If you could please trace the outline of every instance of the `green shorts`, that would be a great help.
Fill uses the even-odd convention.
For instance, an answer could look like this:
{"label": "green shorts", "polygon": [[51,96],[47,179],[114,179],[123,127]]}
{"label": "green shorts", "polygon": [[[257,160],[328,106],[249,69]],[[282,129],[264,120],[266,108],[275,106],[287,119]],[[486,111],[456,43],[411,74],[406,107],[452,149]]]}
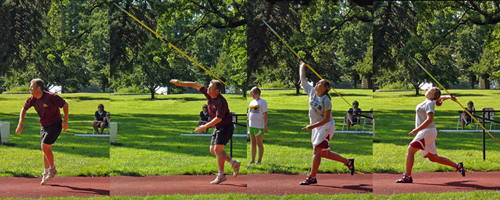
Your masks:
{"label": "green shorts", "polygon": [[249,133],[255,135],[255,136],[264,135],[264,129],[255,128],[251,127],[249,127]]}

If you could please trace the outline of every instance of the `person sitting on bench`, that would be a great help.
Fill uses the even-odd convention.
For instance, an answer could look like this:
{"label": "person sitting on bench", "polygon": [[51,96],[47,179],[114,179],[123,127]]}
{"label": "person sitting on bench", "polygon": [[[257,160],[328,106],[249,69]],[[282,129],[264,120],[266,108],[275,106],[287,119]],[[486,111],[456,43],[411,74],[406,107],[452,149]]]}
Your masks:
{"label": "person sitting on bench", "polygon": [[356,101],[354,101],[353,104],[354,109],[352,108],[349,109],[347,114],[346,117],[347,131],[351,130],[350,129],[350,126],[352,126],[356,124],[359,124],[359,118],[361,113],[361,109],[359,107],[358,109],[359,103]]}
{"label": "person sitting on bench", "polygon": [[[93,127],[95,132],[97,132],[97,134],[103,134],[103,130],[107,127],[107,121],[106,116],[107,112],[104,109],[103,103],[98,105],[98,109],[95,113],[94,118],[94,122],[93,120],[92,125]],[[99,132],[98,128],[101,128],[101,131]]]}
{"label": "person sitting on bench", "polygon": [[[200,113],[200,118],[197,124],[198,126],[198,127],[205,124],[210,121],[209,113],[207,104],[203,105],[202,110]],[[208,133],[208,129],[207,128],[204,132],[205,134]]]}
{"label": "person sitting on bench", "polygon": [[[473,122],[471,116],[466,113],[465,110],[464,110],[461,115],[460,120],[462,126],[462,130],[464,130],[464,127]],[[469,101],[468,103],[468,107],[466,109],[469,113],[473,115],[475,114],[475,110],[474,105],[472,101]]]}

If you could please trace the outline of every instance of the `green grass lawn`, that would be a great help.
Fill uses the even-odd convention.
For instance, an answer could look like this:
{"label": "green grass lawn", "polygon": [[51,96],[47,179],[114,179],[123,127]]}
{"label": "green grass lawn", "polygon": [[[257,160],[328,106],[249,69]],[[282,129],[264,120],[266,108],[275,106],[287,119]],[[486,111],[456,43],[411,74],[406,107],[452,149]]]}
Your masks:
{"label": "green grass lawn", "polygon": [[[173,95],[158,96],[156,100],[150,100],[148,95],[112,95],[111,102],[114,120],[118,122],[118,144],[111,147],[111,163],[112,175],[162,175],[185,174],[215,174],[217,170],[215,157],[208,152],[210,137],[194,137],[180,136],[180,133],[194,133],[202,105],[206,103],[205,97],[201,94],[177,94]],[[300,129],[308,124],[308,100],[305,94],[295,95],[292,90],[274,91],[263,91],[262,96],[269,104],[269,128],[271,132],[264,137],[265,153],[262,165],[249,165],[250,143],[244,138],[234,138],[233,151],[234,158],[242,162],[240,174],[253,173],[308,173],[310,169],[312,153],[312,147],[310,141],[311,132]],[[332,149],[345,157],[356,158],[356,165],[359,172],[372,173],[372,139],[370,134],[339,134],[334,135],[331,145]],[[340,92],[350,101],[358,100],[363,108],[369,109],[372,105],[371,90],[341,90]],[[243,98],[241,94],[225,94],[230,110],[239,114],[245,114],[250,99]],[[333,93],[333,114],[336,121],[337,130],[341,129],[343,117],[349,106]],[[341,172],[345,173],[349,170],[342,163],[324,160],[318,172]],[[235,134],[246,134],[246,128],[237,126]],[[233,173],[228,163],[226,163],[225,173]],[[245,123],[246,116],[239,121]]]}
{"label": "green grass lawn", "polygon": [[[215,174],[217,170],[216,158],[209,151],[211,137],[195,137],[181,136],[180,133],[193,133],[199,119],[199,114],[207,100],[204,95],[200,93],[194,94],[170,95],[158,95],[156,100],[151,100],[148,95],[112,95],[111,100],[113,115],[113,121],[118,122],[118,145],[111,146],[110,152],[112,175],[162,175],[185,174]],[[242,95],[224,94],[231,111],[238,114],[246,113],[245,105],[247,100]],[[246,160],[246,137],[234,137],[233,142],[233,156],[237,161]],[[237,127],[234,134],[246,134],[246,128]],[[226,162],[225,173],[233,173],[230,165]],[[246,168],[241,166],[240,173],[246,174]],[[229,155],[229,142],[225,150]]]}
{"label": "green grass lawn", "polygon": [[[264,138],[264,153],[261,165],[250,164],[244,163],[247,165],[249,173],[309,173],[311,168],[313,149],[311,142],[311,131],[301,129],[309,124],[308,109],[309,111],[308,97],[302,89],[300,95],[296,95],[294,90],[263,90],[261,96],[268,103],[268,123],[269,133],[265,133]],[[355,158],[356,172],[369,173],[373,173],[372,162],[372,135],[368,134],[359,134],[335,133],[330,142],[331,150],[338,153],[342,156],[348,158]],[[372,106],[372,90],[347,90],[339,89],[338,92],[350,103],[357,99],[362,110],[369,110]],[[336,131],[342,130],[342,123],[345,115],[350,106],[336,94],[332,92],[330,94],[332,98],[332,115],[335,121]],[[343,163],[329,160],[323,158],[320,166],[318,172],[323,173],[348,173],[348,168],[343,166]],[[251,150],[251,143],[249,142],[247,148],[248,161],[250,160]],[[248,94],[247,106],[253,98]]]}
{"label": "green grass lawn", "polygon": [[[408,135],[409,132],[415,128],[415,107],[425,100],[423,93],[418,97],[414,95],[414,91],[409,91],[405,92],[375,92],[373,101],[376,106],[376,137],[373,145],[374,155],[374,172],[403,172],[405,168],[406,150],[414,135]],[[486,161],[483,160],[482,151],[482,133],[465,133],[455,132],[451,133],[439,132],[439,130],[446,129],[456,129],[459,115],[458,111],[462,109],[458,104],[452,101],[445,101],[442,106],[436,106],[434,122],[438,130],[438,135],[436,139],[436,143],[438,154],[447,157],[456,162],[463,161],[466,169],[477,171],[493,171],[500,170],[500,145],[495,142],[487,133],[486,135]],[[481,110],[482,107],[492,107],[498,110],[500,106],[496,98],[500,97],[500,92],[496,90],[450,90],[450,93],[454,94],[462,105],[465,107],[468,101],[473,101],[476,110]],[[451,171],[454,170],[450,167],[431,162],[427,159],[423,159],[418,151],[415,155],[415,164],[413,168],[414,172]],[[500,133],[491,133],[497,140],[500,139]],[[500,128],[497,123],[497,130]]]}
{"label": "green grass lawn", "polygon": [[[81,137],[73,136],[76,134],[92,133],[92,128],[91,123],[94,118],[94,113],[97,109],[97,105],[101,103],[105,105],[106,110],[109,110],[109,94],[89,93],[80,93],[76,94],[64,94],[59,95],[66,100],[69,105],[69,125],[67,130],[61,134],[52,147],[55,158],[55,164],[58,170],[58,176],[109,176],[109,138],[101,138]],[[39,118],[34,108],[30,108],[27,113],[25,120],[24,129],[21,135],[15,134],[20,112],[24,103],[30,96],[29,94],[0,94],[0,100],[2,107],[0,110],[0,121],[6,121],[10,122],[10,144],[6,145],[0,145],[0,176],[5,177],[15,176],[20,177],[39,177],[43,171],[43,166],[42,153],[40,145],[40,129]]]}

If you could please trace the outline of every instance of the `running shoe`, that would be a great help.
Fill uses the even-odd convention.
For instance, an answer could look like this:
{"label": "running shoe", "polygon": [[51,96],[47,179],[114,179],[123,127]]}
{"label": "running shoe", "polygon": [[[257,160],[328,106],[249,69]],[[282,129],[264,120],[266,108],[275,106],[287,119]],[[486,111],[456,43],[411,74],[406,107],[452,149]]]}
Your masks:
{"label": "running shoe", "polygon": [[262,162],[258,161],[254,164],[258,165],[261,164],[261,163]]}
{"label": "running shoe", "polygon": [[412,183],[413,181],[411,176],[407,176],[405,173],[404,176],[400,179],[395,182],[398,183]]}
{"label": "running shoe", "polygon": [[250,161],[249,164],[255,164],[255,162],[254,161]]}
{"label": "running shoe", "polygon": [[221,175],[217,175],[215,180],[210,182],[212,184],[218,184],[227,180],[228,179],[224,176],[226,175],[219,176]]}
{"label": "running shoe", "polygon": [[457,163],[455,170],[455,171],[459,171],[464,178],[465,176],[465,170],[463,166],[463,162],[458,162],[460,163]]}
{"label": "running shoe", "polygon": [[48,176],[48,173],[42,173],[42,182],[41,180],[40,185],[43,185],[49,181],[45,178]]}
{"label": "running shoe", "polygon": [[300,185],[305,185],[316,184],[317,182],[317,181],[316,177],[311,177],[308,173],[308,176],[304,181],[300,182]]}
{"label": "running shoe", "polygon": [[57,171],[54,167],[53,169],[50,169],[48,174],[45,179],[48,181],[49,180],[53,178],[54,178],[57,173]]}
{"label": "running shoe", "polygon": [[350,171],[350,174],[353,175],[355,171],[354,163],[354,159],[348,159],[348,162],[344,164],[344,165],[348,167]]}
{"label": "running shoe", "polygon": [[232,165],[233,169],[233,177],[236,177],[238,175],[241,163],[242,162],[234,161]]}

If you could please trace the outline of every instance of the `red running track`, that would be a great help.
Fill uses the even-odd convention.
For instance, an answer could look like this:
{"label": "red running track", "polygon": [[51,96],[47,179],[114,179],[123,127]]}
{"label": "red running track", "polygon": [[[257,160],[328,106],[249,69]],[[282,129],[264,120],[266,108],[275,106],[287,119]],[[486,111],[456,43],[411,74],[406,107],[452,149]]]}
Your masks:
{"label": "red running track", "polygon": [[158,195],[181,194],[191,195],[194,194],[221,193],[246,193],[247,189],[247,175],[238,175],[236,178],[231,175],[226,175],[227,181],[223,182],[218,185],[213,185],[209,183],[214,180],[216,176],[214,175],[173,175],[169,176],[111,176],[111,196],[145,196]]}
{"label": "red running track", "polygon": [[103,196],[109,196],[110,192],[110,177],[56,177],[54,178],[44,185],[40,185],[41,177],[34,178],[16,177],[0,177],[0,198],[12,197],[27,198],[57,197],[64,197],[71,196],[80,197]]}
{"label": "red running track", "polygon": [[197,176],[187,175],[159,176],[121,176],[111,177],[111,196],[137,196],[160,195],[185,194],[189,195],[198,194],[221,193],[237,193],[260,194],[273,195],[296,194],[304,194],[319,193],[324,194],[347,193],[365,193],[372,192],[372,174],[361,175],[333,174],[317,174],[318,184],[303,186],[298,184],[307,176],[296,174],[289,175],[279,174],[251,174],[247,175],[241,175],[234,177],[227,175],[228,180],[218,185],[211,185],[210,183],[215,177],[215,175],[201,175]]}
{"label": "red running track", "polygon": [[494,172],[472,172],[463,177],[458,172],[435,172],[413,173],[414,182],[410,184],[398,184],[394,182],[403,175],[386,173],[378,174],[356,174],[352,176],[345,174],[317,174],[318,184],[303,186],[298,184],[307,176],[303,174],[251,174],[234,177],[227,175],[228,180],[218,185],[209,184],[216,176],[212,175],[136,176],[90,177],[56,177],[43,186],[38,185],[42,178],[0,177],[0,198],[11,197],[29,198],[52,197],[64,197],[71,196],[80,197],[103,196],[141,196],[183,194],[187,195],[215,193],[241,193],[270,195],[305,194],[317,193],[324,194],[347,193],[368,193],[372,192],[376,195],[385,194],[411,193],[428,192],[432,193],[466,191],[485,190],[500,191],[500,171]]}
{"label": "red running track", "polygon": [[385,173],[379,174],[375,174],[373,182],[374,186],[374,191],[372,192],[376,195],[384,194],[386,195],[402,193],[415,193],[426,192],[430,193],[453,192],[464,191],[487,190],[493,190],[500,191],[500,171],[496,171],[492,172],[474,172],[466,173],[466,177],[462,177],[458,172],[434,172],[412,173],[413,183],[395,183],[395,181],[401,178],[403,174],[391,174]]}
{"label": "red running track", "polygon": [[350,193],[371,193],[373,189],[372,180],[373,174],[355,174],[352,176],[349,174],[333,174],[319,173],[316,175],[318,183],[310,185],[300,185],[298,184],[308,176],[304,174],[248,174],[248,194],[280,195],[305,194],[312,194],[316,193],[323,194]]}

